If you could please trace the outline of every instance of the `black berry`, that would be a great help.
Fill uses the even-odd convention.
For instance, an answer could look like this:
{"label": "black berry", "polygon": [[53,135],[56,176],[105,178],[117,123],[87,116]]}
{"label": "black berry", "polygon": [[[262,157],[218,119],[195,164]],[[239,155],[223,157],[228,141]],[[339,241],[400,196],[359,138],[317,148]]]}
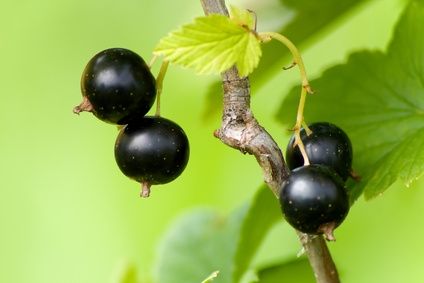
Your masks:
{"label": "black berry", "polygon": [[81,90],[84,98],[82,103],[73,109],[75,113],[79,113],[83,111],[90,111],[98,118],[103,121],[114,124],[126,124],[130,121],[135,118],[144,116],[150,109],[156,97],[156,87],[155,79],[151,73],[149,68],[143,59],[138,55],[130,50],[119,48],[112,48],[103,51],[95,55],[88,63],[82,75],[81,82]]}
{"label": "black berry", "polygon": [[296,229],[304,233],[315,234],[324,234],[328,240],[334,240],[333,230],[340,225],[345,218],[349,210],[349,200],[343,182],[334,170],[326,166],[320,165],[310,165],[294,169],[289,177],[283,184],[281,190],[279,199],[282,211],[286,220],[290,224]]}
{"label": "black berry", "polygon": [[176,178],[182,173],[186,166],[189,158],[189,143],[186,135],[181,127],[172,121],[161,117],[153,117],[148,116],[132,122],[127,125],[120,131],[115,144],[115,159],[121,171],[130,178],[135,180],[143,184],[142,196],[146,198],[149,194],[149,189],[151,185],[168,183]]}
{"label": "black berry", "polygon": [[[343,130],[333,124],[325,122],[321,122],[319,123],[314,123],[308,126],[312,133],[307,136],[305,129],[301,129],[300,134],[307,155],[311,164],[321,164],[326,165],[334,169],[340,176],[345,181],[351,173],[352,161],[352,146],[349,138]],[[290,169],[294,169],[304,165],[304,160],[298,146],[294,146],[295,140],[294,136],[292,136],[287,147],[286,154],[286,158],[287,164]]]}

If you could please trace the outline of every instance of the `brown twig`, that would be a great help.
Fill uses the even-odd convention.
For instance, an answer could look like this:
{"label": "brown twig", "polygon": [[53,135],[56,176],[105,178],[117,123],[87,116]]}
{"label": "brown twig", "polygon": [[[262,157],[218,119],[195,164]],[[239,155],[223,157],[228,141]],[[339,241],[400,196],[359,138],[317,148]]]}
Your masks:
{"label": "brown twig", "polygon": [[[274,194],[278,197],[280,189],[284,180],[288,177],[289,172],[280,149],[270,134],[258,123],[253,114],[250,107],[250,85],[247,77],[239,78],[237,68],[233,67],[222,74],[222,80],[224,93],[222,123],[220,129],[216,130],[214,135],[227,145],[239,150],[243,153],[248,153],[254,155],[262,169],[265,181]],[[322,236],[313,236],[297,232],[307,255],[318,283],[336,283],[340,282],[336,268],[332,259],[325,241]],[[202,6],[206,15],[213,13],[228,15],[224,0],[201,0]]]}

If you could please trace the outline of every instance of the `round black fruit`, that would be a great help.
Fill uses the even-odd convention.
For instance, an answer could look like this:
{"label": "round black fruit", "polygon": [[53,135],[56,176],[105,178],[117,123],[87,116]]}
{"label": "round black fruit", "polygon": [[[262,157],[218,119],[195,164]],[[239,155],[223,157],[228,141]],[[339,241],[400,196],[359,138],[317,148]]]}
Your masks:
{"label": "round black fruit", "polygon": [[[335,125],[327,122],[321,122],[317,123],[313,123],[307,127],[313,132],[308,135],[303,127],[300,132],[301,139],[304,145],[308,157],[311,164],[319,164],[326,165],[334,169],[344,181],[348,178],[351,173],[352,161],[352,146],[349,138],[344,131]],[[286,157],[287,165],[291,170],[300,167],[304,165],[304,160],[298,146],[295,146],[295,138],[293,134],[286,149]]]}
{"label": "round black fruit", "polygon": [[304,233],[315,234],[324,234],[328,240],[334,240],[333,230],[340,225],[345,218],[349,210],[349,200],[343,182],[334,170],[326,166],[320,165],[309,165],[294,169],[288,179],[284,182],[280,192],[280,196],[279,200],[283,214],[288,223],[298,230]]}
{"label": "round black fruit", "polygon": [[103,121],[114,124],[126,124],[134,118],[142,117],[149,111],[154,102],[156,95],[156,84],[155,79],[151,73],[149,68],[143,59],[135,53],[127,49],[119,48],[112,48],[103,51],[95,55],[88,63],[81,77],[81,90],[84,98],[82,103],[73,109],[75,113],[79,113],[83,111],[90,111],[98,118]]}
{"label": "round black fruit", "polygon": [[161,117],[153,117],[147,116],[143,118],[132,122],[125,126],[120,132],[116,140],[115,147],[115,159],[120,169],[126,176],[143,184],[142,196],[148,196],[150,185],[163,184],[170,182],[179,176],[183,171],[188,163],[189,155],[189,143],[186,135],[181,127],[172,121]]}

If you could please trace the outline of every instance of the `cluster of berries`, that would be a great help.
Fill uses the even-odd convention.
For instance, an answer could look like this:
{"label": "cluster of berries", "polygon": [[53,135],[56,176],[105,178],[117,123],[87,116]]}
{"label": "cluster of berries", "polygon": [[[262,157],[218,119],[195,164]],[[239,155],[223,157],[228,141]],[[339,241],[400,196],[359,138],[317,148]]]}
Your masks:
{"label": "cluster of berries", "polygon": [[[141,197],[149,197],[151,185],[168,183],[178,177],[186,167],[189,157],[189,143],[186,135],[182,128],[174,122],[159,116],[145,116],[152,106],[157,94],[156,81],[149,67],[141,57],[130,50],[119,48],[111,48],[98,53],[88,63],[81,77],[82,102],[73,111],[78,114],[83,111],[90,111],[99,119],[111,124],[122,125],[115,143],[115,160],[122,173],[142,184]],[[286,152],[287,165],[292,171],[288,179],[283,183],[279,197],[281,208],[286,220],[299,231],[311,234],[324,234],[328,240],[334,240],[333,230],[341,224],[349,210],[349,197],[344,183],[352,173],[352,147],[348,136],[338,127],[329,123],[313,123],[306,129],[301,129],[300,134],[310,164],[304,165],[305,161],[296,143],[295,135],[291,137]]]}
{"label": "cluster of berries", "polygon": [[311,234],[324,234],[327,240],[334,240],[333,230],[340,225],[347,215],[350,207],[348,193],[344,183],[352,173],[352,146],[349,138],[343,130],[331,123],[322,122],[309,125],[307,129],[301,129],[300,134],[310,165],[304,165],[304,159],[299,148],[295,143],[295,136],[291,136],[286,152],[286,161],[291,173],[289,177],[282,185],[279,200],[283,214],[288,223],[301,232]]}
{"label": "cluster of berries", "polygon": [[182,128],[174,122],[159,116],[145,116],[152,106],[156,97],[156,81],[145,61],[137,54],[127,49],[117,48],[111,48],[96,54],[88,63],[82,75],[81,82],[81,89],[83,97],[82,103],[74,108],[74,113],[78,114],[83,111],[90,111],[99,119],[111,124],[122,125],[115,143],[115,159],[121,171],[127,176],[142,184],[141,197],[149,197],[151,185],[168,183],[178,177],[186,167],[189,157],[189,143],[186,135]]}

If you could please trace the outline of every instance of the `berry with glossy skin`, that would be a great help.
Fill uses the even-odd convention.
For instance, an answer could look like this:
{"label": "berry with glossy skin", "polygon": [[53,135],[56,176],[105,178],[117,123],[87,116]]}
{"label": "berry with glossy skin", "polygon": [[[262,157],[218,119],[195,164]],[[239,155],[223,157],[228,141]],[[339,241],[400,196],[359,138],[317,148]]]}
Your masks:
{"label": "berry with glossy skin", "polygon": [[188,163],[189,155],[189,143],[186,135],[181,127],[172,121],[161,117],[153,116],[147,116],[143,118],[132,122],[125,126],[120,132],[116,140],[115,147],[115,159],[121,171],[127,176],[142,184],[142,189],[141,196],[146,197],[149,195],[151,185],[168,183],[178,177],[183,171]]}
{"label": "berry with glossy skin", "polygon": [[137,54],[127,49],[119,48],[112,48],[103,51],[95,55],[88,63],[81,77],[81,89],[83,97],[82,103],[73,110],[77,114],[83,111],[90,111],[98,118],[103,121],[114,124],[126,124],[133,119],[144,116],[150,109],[154,102],[156,95],[156,84],[155,79],[151,73],[149,68],[143,59]]}
{"label": "berry with glossy skin", "polygon": [[349,210],[349,200],[343,182],[334,170],[326,166],[320,165],[310,165],[294,169],[288,179],[284,182],[280,192],[280,196],[279,200],[283,214],[288,223],[296,229],[304,233],[315,234],[324,234],[328,240],[334,240],[333,230],[340,225],[345,218]]}
{"label": "berry with glossy skin", "polygon": [[[301,139],[304,145],[306,153],[311,164],[321,164],[326,165],[334,169],[344,181],[348,178],[352,170],[352,146],[349,138],[344,131],[335,125],[327,122],[321,122],[317,123],[314,123],[308,126],[312,133],[308,135],[303,127],[300,132]],[[291,170],[300,167],[304,165],[304,160],[298,146],[294,146],[295,138],[293,134],[286,149],[286,157],[287,165]]]}

